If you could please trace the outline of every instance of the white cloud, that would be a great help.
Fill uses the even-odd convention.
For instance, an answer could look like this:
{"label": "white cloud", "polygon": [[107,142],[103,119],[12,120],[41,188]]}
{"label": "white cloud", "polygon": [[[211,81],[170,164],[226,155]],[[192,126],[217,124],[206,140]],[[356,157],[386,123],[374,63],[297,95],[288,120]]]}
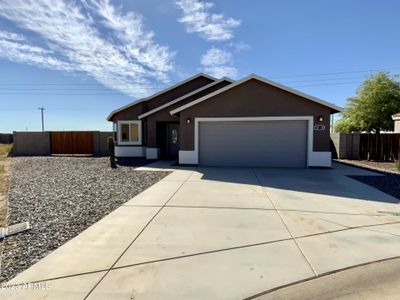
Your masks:
{"label": "white cloud", "polygon": [[233,57],[231,53],[224,50],[219,49],[214,47],[210,49],[202,56],[201,60],[201,64],[205,66],[223,65],[232,62]]}
{"label": "white cloud", "polygon": [[6,31],[0,30],[0,39],[2,39],[14,41],[21,41],[25,39],[23,36],[23,35]]}
{"label": "white cloud", "polygon": [[70,63],[60,60],[49,55],[50,51],[39,47],[21,43],[17,41],[11,41],[4,39],[0,35],[0,56],[6,57],[8,59],[15,62],[28,64],[40,67],[69,72],[74,70],[73,66]]}
{"label": "white cloud", "polygon": [[227,51],[213,47],[212,46],[201,58],[201,63],[203,66],[204,73],[205,72],[216,77],[225,77],[223,76],[232,77],[236,77],[238,73],[237,69],[232,66],[233,62],[233,57],[231,53]]}
{"label": "white cloud", "polygon": [[[107,0],[91,0],[83,2],[85,8],[72,1],[28,0],[1,0],[0,5],[0,16],[10,20],[23,29],[35,32],[43,41],[43,45],[34,45],[22,44],[23,39],[18,39],[16,34],[12,44],[10,40],[14,35],[0,34],[1,50],[0,55],[11,60],[28,63],[57,70],[61,69],[72,72],[84,72],[105,85],[135,97],[146,95],[154,91],[154,82],[164,82],[168,80],[168,72],[172,71],[174,53],[167,47],[159,45],[154,41],[154,34],[144,29],[142,17],[132,12],[124,14]],[[94,20],[100,20],[102,26],[109,30],[100,30],[101,25]],[[12,50],[12,55],[8,53],[8,49]],[[45,51],[39,55],[38,51]]]}
{"label": "white cloud", "polygon": [[248,44],[242,41],[238,42],[233,42],[229,43],[229,47],[233,48],[236,52],[240,52],[242,51],[251,49],[251,46]]}
{"label": "white cloud", "polygon": [[241,21],[232,18],[226,17],[222,14],[215,14],[208,11],[214,6],[214,3],[197,0],[178,0],[175,2],[182,11],[182,17],[177,20],[186,25],[187,32],[192,33],[199,33],[201,37],[209,41],[224,41],[232,39],[234,35],[232,30],[240,25]]}

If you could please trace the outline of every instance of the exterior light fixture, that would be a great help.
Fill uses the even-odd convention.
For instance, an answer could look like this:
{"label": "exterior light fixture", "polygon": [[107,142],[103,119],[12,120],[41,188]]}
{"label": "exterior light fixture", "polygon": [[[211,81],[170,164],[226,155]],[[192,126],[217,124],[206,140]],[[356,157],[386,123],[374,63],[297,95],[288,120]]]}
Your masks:
{"label": "exterior light fixture", "polygon": [[191,123],[191,119],[189,118],[187,118],[186,123],[189,124]]}
{"label": "exterior light fixture", "polygon": [[318,116],[318,118],[317,118],[319,122],[323,122],[324,120],[323,116]]}

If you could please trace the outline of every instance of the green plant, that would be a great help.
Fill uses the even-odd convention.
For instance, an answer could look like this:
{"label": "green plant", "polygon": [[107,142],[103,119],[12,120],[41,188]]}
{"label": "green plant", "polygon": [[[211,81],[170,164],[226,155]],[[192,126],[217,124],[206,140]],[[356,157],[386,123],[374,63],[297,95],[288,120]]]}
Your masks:
{"label": "green plant", "polygon": [[399,172],[400,170],[400,149],[398,155],[396,162],[395,160],[396,164],[396,167]]}
{"label": "green plant", "polygon": [[336,132],[341,132],[364,131],[378,133],[382,131],[389,131],[393,130],[393,121],[391,116],[400,111],[400,83],[396,75],[392,76],[384,72],[380,72],[371,76],[359,87],[355,96],[348,99],[346,106],[342,114],[342,118],[335,123],[335,128]]}
{"label": "green plant", "polygon": [[110,156],[110,164],[111,168],[116,168],[117,166],[115,158],[115,149],[114,138],[112,137],[108,137],[107,141],[108,145],[108,148]]}

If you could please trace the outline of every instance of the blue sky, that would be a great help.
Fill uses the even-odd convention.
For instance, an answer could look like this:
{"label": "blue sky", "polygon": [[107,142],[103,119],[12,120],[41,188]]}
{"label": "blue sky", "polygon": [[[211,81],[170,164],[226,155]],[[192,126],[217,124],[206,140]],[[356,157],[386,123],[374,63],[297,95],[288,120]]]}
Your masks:
{"label": "blue sky", "polygon": [[237,80],[253,72],[336,104],[343,106],[347,98],[353,95],[360,84],[373,70],[387,70],[394,74],[400,74],[400,35],[398,19],[400,1],[394,0],[304,0],[209,0],[138,0],[132,1],[76,0],[1,0],[0,8],[0,132],[37,130],[41,128],[39,107],[45,107],[45,124],[47,130],[111,130],[110,124],[105,120],[110,111],[199,72],[206,72],[216,76],[229,76]]}

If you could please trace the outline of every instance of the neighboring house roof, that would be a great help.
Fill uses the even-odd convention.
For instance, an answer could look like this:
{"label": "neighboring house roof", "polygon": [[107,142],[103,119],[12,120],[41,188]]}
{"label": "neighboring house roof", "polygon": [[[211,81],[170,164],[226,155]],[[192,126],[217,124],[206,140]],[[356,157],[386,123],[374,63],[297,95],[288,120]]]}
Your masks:
{"label": "neighboring house roof", "polygon": [[110,121],[114,114],[115,114],[126,109],[135,105],[142,102],[148,101],[160,95],[176,88],[191,81],[200,77],[203,77],[208,78],[214,81],[218,79],[204,73],[199,73],[186,79],[176,84],[158,92],[145,98],[139,99],[133,102],[122,107],[112,111],[107,118],[108,121]]}
{"label": "neighboring house roof", "polygon": [[159,111],[167,107],[177,103],[186,99],[189,97],[194,95],[215,85],[225,81],[232,83],[235,82],[231,79],[226,77],[224,77],[220,79],[191,92],[171,101],[154,109],[147,112],[139,116],[138,118],[141,119]]}
{"label": "neighboring house roof", "polygon": [[392,114],[392,119],[395,120],[400,120],[400,112],[398,113],[397,113],[393,115]]}
{"label": "neighboring house roof", "polygon": [[330,108],[335,112],[341,112],[342,108],[333,104],[312,96],[291,88],[280,84],[262,77],[255,74],[252,74],[238,81],[237,81],[232,84],[222,88],[207,95],[193,101],[175,109],[169,112],[173,115],[177,113],[215,96],[233,88],[246,82],[253,79],[257,80],[284,90],[302,97]]}

